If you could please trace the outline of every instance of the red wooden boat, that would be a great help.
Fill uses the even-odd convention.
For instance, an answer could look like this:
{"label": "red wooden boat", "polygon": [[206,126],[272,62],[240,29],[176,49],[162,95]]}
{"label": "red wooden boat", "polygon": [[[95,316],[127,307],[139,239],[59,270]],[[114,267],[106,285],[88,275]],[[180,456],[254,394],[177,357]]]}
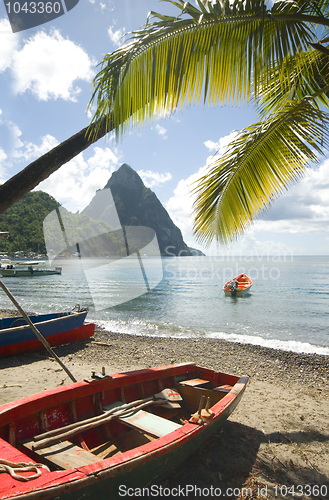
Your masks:
{"label": "red wooden boat", "polygon": [[[49,498],[74,499],[105,499],[118,498],[134,491],[127,488],[139,488],[153,485],[167,475],[192,453],[217,430],[232,412],[240,400],[247,384],[248,377],[239,377],[199,367],[192,363],[153,368],[107,376],[101,373],[93,379],[89,379],[18,400],[0,407],[0,466],[8,472],[1,474],[0,499],[45,500]],[[16,463],[38,464],[31,470],[23,471]],[[33,476],[31,480],[24,482],[19,480],[19,476]]]}

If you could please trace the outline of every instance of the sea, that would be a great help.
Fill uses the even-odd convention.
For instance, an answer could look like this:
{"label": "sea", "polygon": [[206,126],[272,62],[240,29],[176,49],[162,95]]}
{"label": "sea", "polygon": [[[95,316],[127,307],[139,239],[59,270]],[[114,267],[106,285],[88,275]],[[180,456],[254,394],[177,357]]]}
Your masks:
{"label": "sea", "polygon": [[[90,309],[87,318],[108,331],[120,332],[124,334],[185,338],[210,338],[250,344],[303,353],[313,353],[329,355],[329,256],[310,256],[274,255],[272,256],[206,257],[202,256],[153,258],[144,256],[140,259],[120,259],[115,261],[100,259],[75,259],[75,269],[72,265],[64,266],[62,275],[36,277],[2,278],[4,282],[19,303],[26,311],[40,313],[71,310],[76,304]],[[244,297],[224,297],[223,284],[244,271],[254,281],[250,293]],[[1,289],[0,307],[14,309],[13,305]],[[145,276],[150,278],[146,283]]]}

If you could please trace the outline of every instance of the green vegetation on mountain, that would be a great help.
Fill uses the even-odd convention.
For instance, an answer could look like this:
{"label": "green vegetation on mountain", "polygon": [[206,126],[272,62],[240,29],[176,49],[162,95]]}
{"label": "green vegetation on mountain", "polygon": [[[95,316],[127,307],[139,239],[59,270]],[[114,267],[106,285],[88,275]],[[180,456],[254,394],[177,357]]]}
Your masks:
{"label": "green vegetation on mountain", "polygon": [[0,215],[0,230],[9,232],[10,238],[0,240],[0,251],[4,253],[11,254],[17,251],[41,253],[46,253],[46,249],[43,232],[43,221],[47,215],[61,205],[52,197],[41,190],[36,192],[31,192],[23,196],[23,198],[9,208],[7,211]]}

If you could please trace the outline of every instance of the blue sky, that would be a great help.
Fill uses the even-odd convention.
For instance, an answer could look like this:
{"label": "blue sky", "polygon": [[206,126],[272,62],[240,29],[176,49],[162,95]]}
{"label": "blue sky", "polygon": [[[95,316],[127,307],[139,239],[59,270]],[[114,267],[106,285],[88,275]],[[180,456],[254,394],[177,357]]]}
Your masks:
{"label": "blue sky", "polygon": [[[42,26],[13,34],[8,23],[4,3],[0,5],[0,182],[5,181],[36,158],[89,124],[90,116],[86,112],[91,93],[91,84],[95,69],[105,53],[115,50],[122,41],[119,37],[126,32],[137,29],[146,21],[148,12],[175,13],[176,8],[157,0],[81,0],[77,6],[65,15]],[[228,107],[204,108],[200,106],[186,109],[130,134],[117,143],[109,137],[99,141],[37,187],[52,195],[67,208],[75,211],[87,205],[97,189],[104,187],[112,172],[125,162],[138,171],[146,184],[153,189],[183,233],[183,237],[189,245],[201,248],[194,240],[192,230],[190,184],[197,179],[210,157],[229,140],[229,135],[257,119],[252,107]],[[325,160],[301,181],[275,202],[271,208],[228,252],[246,254],[329,254],[329,160]],[[218,254],[221,250],[212,246],[206,254]]]}

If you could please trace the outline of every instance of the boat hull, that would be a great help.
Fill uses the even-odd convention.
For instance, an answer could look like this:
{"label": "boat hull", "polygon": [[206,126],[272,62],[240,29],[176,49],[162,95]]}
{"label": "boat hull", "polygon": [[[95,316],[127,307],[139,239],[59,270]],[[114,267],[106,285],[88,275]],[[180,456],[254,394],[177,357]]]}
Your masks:
{"label": "boat hull", "polygon": [[[43,430],[40,426],[44,426],[46,430],[60,427],[71,422],[67,413],[69,407],[74,407],[75,420],[83,420],[92,414],[90,408],[101,403],[104,407],[111,400],[125,396],[128,402],[135,399],[140,390],[145,398],[176,382],[176,387],[193,377],[200,377],[209,381],[214,385],[230,384],[231,390],[222,394],[216,391],[217,402],[211,407],[214,416],[203,426],[189,421],[163,436],[105,459],[77,467],[51,471],[42,471],[41,477],[27,483],[21,483],[4,474],[0,488],[1,499],[18,499],[45,500],[49,498],[74,499],[98,499],[119,498],[129,488],[137,488],[150,487],[165,477],[183,461],[200,447],[205,440],[215,433],[232,412],[241,399],[249,377],[237,377],[195,366],[194,364],[181,364],[117,374],[97,380],[87,380],[49,391],[0,407],[0,445],[2,456],[8,460],[25,461],[37,460],[41,458],[27,453],[24,443]],[[89,441],[89,446],[95,436],[90,429],[81,437],[83,442]],[[203,389],[188,388],[187,395],[191,391]],[[106,426],[102,426],[102,433],[106,433]],[[112,425],[124,425],[117,422]]]}
{"label": "boat hull", "polygon": [[[82,328],[87,314],[87,309],[80,312],[68,313],[57,313],[35,316],[30,316],[30,319],[35,325],[44,338],[53,346],[89,337],[91,332],[92,327]],[[37,339],[34,332],[22,317],[14,317],[0,319],[0,356],[5,356],[28,352],[36,349],[43,348],[43,344]]]}
{"label": "boat hull", "polygon": [[232,295],[232,292],[224,289],[225,296],[229,296],[243,297],[248,294],[249,294],[250,290],[252,285],[250,285],[250,286],[240,291],[236,291],[235,295]]}
{"label": "boat hull", "polygon": [[[74,329],[46,336],[47,343],[52,347],[70,343],[81,340],[84,340],[93,336],[95,328],[95,324],[91,323],[87,323]],[[11,344],[4,346],[0,346],[0,356],[10,356],[33,352],[44,349],[43,344],[37,339],[27,341],[23,341],[15,344]]]}
{"label": "boat hull", "polygon": [[27,269],[26,270],[20,269],[1,269],[0,267],[0,275],[2,275],[2,277],[34,277],[50,275],[59,275],[61,274],[61,270],[51,269],[33,269],[32,271]]}

